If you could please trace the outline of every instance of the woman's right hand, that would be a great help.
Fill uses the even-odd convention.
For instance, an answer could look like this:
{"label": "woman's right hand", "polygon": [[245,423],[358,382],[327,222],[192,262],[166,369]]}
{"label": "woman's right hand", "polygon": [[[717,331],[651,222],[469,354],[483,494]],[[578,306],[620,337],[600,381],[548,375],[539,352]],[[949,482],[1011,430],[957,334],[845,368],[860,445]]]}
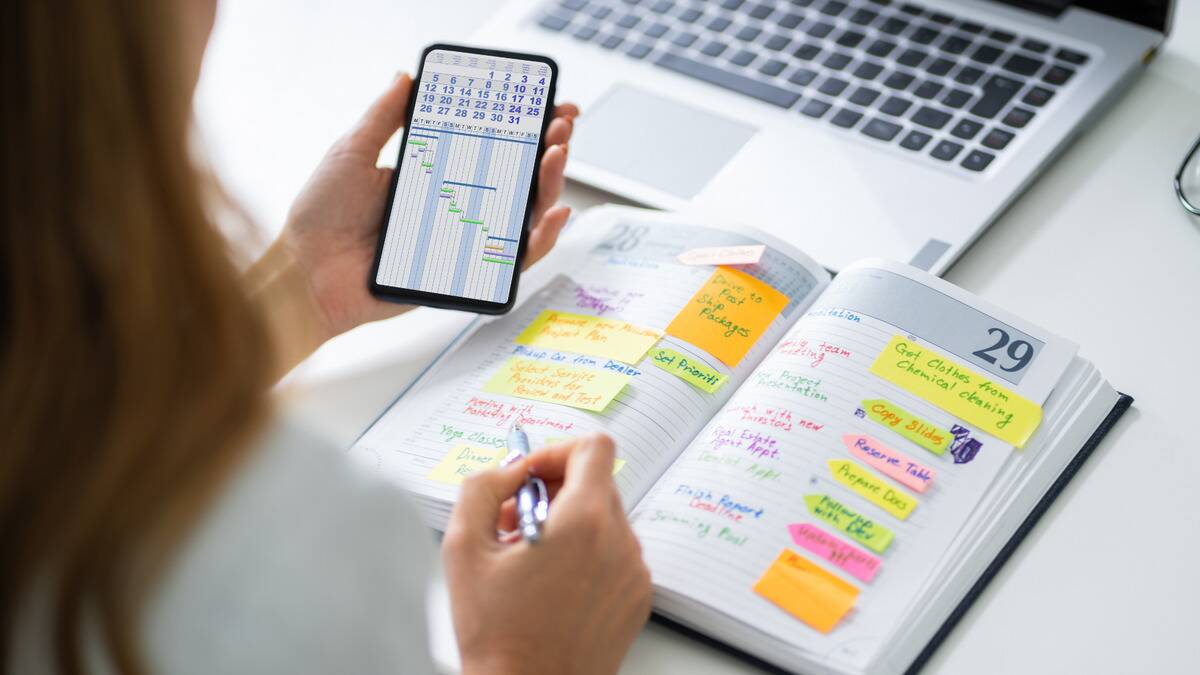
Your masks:
{"label": "woman's right hand", "polygon": [[[650,578],[613,481],[614,446],[610,438],[599,434],[543,449],[507,466],[467,477],[441,547],[464,675],[483,673],[519,673],[537,675],[553,673],[613,674],[650,612]],[[497,528],[511,527],[512,515],[509,501],[529,472],[558,488],[540,539],[535,545],[519,539],[500,540]]]}

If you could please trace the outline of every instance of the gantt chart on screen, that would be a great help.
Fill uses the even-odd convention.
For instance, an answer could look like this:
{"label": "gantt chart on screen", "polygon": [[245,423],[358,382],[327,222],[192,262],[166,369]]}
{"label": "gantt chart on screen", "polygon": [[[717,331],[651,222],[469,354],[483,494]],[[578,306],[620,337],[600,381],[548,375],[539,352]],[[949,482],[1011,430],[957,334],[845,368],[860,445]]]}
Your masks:
{"label": "gantt chart on screen", "polygon": [[376,281],[382,285],[503,303],[507,302],[520,239],[550,85],[551,71],[544,63],[437,50],[428,54],[416,97],[414,116],[403,150],[403,158]]}

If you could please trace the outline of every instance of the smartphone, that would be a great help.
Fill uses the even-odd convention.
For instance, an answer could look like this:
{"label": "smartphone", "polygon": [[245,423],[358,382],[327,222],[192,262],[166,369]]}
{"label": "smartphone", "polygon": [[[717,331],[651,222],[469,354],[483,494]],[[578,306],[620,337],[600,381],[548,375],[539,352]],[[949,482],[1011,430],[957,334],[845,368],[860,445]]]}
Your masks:
{"label": "smartphone", "polygon": [[369,284],[372,294],[391,301],[492,314],[506,313],[514,304],[548,125],[552,116],[558,67],[552,59],[543,56],[442,44],[426,47],[421,57]]}

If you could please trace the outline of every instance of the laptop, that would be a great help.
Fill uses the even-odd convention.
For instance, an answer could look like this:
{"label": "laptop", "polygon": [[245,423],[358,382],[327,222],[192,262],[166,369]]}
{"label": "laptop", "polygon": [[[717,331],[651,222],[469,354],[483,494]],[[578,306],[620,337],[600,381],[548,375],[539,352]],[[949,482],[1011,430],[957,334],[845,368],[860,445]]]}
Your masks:
{"label": "laptop", "polygon": [[832,271],[867,256],[886,256],[940,275],[1076,136],[1142,72],[1170,30],[1172,0],[920,0],[542,0],[505,2],[475,37],[481,43],[549,53],[561,64],[560,99],[581,103],[568,170],[571,178],[646,205],[695,212],[750,224],[802,246]]}

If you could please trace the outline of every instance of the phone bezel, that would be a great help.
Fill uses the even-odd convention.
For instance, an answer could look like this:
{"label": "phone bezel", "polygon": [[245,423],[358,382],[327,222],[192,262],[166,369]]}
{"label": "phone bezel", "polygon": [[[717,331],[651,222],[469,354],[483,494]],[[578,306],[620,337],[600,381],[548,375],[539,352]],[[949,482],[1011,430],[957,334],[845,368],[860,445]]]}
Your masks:
{"label": "phone bezel", "polygon": [[[426,47],[421,54],[409,99],[396,165],[390,185],[373,262],[368,282],[370,292],[376,297],[387,301],[488,314],[502,314],[511,310],[515,303],[521,270],[524,261],[533,209],[539,184],[540,163],[546,146],[546,135],[554,112],[556,87],[558,79],[558,65],[552,58],[541,55],[442,43],[436,43]],[[546,111],[543,117],[518,245],[514,260],[514,268],[507,301],[500,303],[379,284],[377,278],[402,166],[424,66],[429,55],[435,49],[476,55],[515,59],[538,62],[547,65],[551,72],[551,81],[547,91]]]}

